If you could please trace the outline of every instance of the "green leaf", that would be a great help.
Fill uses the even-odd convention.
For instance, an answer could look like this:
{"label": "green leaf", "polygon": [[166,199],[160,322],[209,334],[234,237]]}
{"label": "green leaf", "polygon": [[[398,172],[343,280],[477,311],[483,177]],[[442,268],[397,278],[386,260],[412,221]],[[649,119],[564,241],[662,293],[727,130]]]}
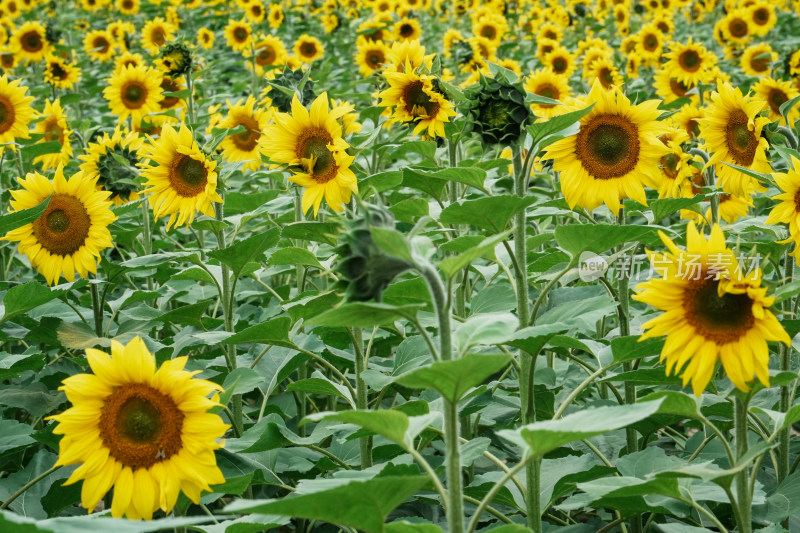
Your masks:
{"label": "green leaf", "polygon": [[316,413],[307,417],[307,420],[316,422],[321,420],[334,421],[356,425],[376,434],[383,436],[407,450],[413,445],[413,437],[407,439],[407,432],[409,428],[409,417],[405,414],[396,410],[365,411],[352,410],[333,413],[329,412]]}
{"label": "green leaf", "polygon": [[401,171],[388,171],[375,174],[367,177],[359,181],[359,191],[363,191],[362,198],[366,199],[376,192],[379,193],[394,189],[400,186],[403,180],[403,176]]}
{"label": "green leaf", "polygon": [[313,377],[303,380],[296,381],[288,385],[286,391],[299,391],[311,394],[315,394],[324,395],[342,398],[347,401],[352,409],[356,408],[355,402],[349,391],[345,386],[336,384],[325,377],[316,370]]}
{"label": "green leaf", "polygon": [[459,325],[455,335],[459,354],[464,354],[472,347],[476,345],[488,345],[505,344],[512,336],[518,328],[518,319],[514,314],[507,313],[495,313],[479,314],[471,316],[463,323]]}
{"label": "green leaf", "polygon": [[0,511],[0,530],[4,533],[107,533],[111,531],[115,533],[149,533],[170,530],[174,528],[209,522],[213,519],[207,516],[193,517],[166,518],[147,521],[136,521],[124,519],[117,519],[89,515],[85,516],[62,518],[55,518],[44,520],[33,520],[8,511]]}
{"label": "green leaf", "polygon": [[418,368],[398,377],[395,382],[403,386],[414,389],[432,389],[437,391],[445,398],[454,403],[460,400],[467,391],[481,383],[491,375],[503,369],[510,361],[510,356],[505,354],[488,355],[470,354],[458,359],[447,361],[437,361],[428,366]]}
{"label": "green leaf", "polygon": [[179,325],[189,325],[204,329],[202,318],[205,315],[211,300],[209,299],[192,304],[184,305],[173,310],[162,314],[155,318],[158,320],[165,323],[171,323]]}
{"label": "green leaf", "polygon": [[615,337],[611,342],[611,346],[613,357],[615,362],[626,362],[649,356],[659,355],[663,347],[664,343],[664,339],[649,339],[639,342],[640,336]]}
{"label": "green leaf", "polygon": [[235,278],[238,278],[245,266],[250,262],[259,260],[266,250],[277,244],[280,236],[280,231],[276,228],[271,228],[263,232],[242,240],[238,240],[232,245],[221,250],[214,250],[208,253],[212,257],[231,268]]}
{"label": "green leaf", "polygon": [[441,528],[435,524],[410,522],[406,521],[396,521],[385,525],[384,529],[384,533],[443,533]]}
{"label": "green leaf", "polygon": [[291,325],[291,318],[282,316],[244,329],[236,333],[223,341],[227,344],[240,344],[247,343],[270,344],[292,348],[296,345],[289,339],[289,329]]}
{"label": "green leaf", "polygon": [[18,315],[26,312],[63,295],[67,291],[59,289],[51,289],[35,281],[31,281],[24,284],[15,286],[8,290],[3,298],[2,303],[4,307],[4,313],[0,322],[1,323],[5,322]]}
{"label": "green leaf", "polygon": [[414,320],[417,312],[423,305],[416,304],[396,306],[378,303],[353,302],[355,303],[347,303],[306,320],[307,325],[338,327],[358,327],[365,328],[389,324],[401,319]]}
{"label": "green leaf", "polygon": [[489,255],[493,257],[495,247],[501,243],[510,236],[512,230],[506,230],[506,231],[482,240],[478,244],[471,247],[466,251],[456,256],[444,259],[439,265],[440,270],[446,275],[451,278],[463,268],[478,258]]}
{"label": "green leaf", "polygon": [[433,171],[428,171],[417,169],[403,168],[403,183],[412,187],[411,183],[417,183],[421,181],[441,180],[445,182],[452,181],[467,185],[483,192],[488,192],[484,186],[487,174],[485,170],[477,167],[459,167],[455,168],[446,168]]}
{"label": "green leaf", "polygon": [[594,104],[584,109],[567,113],[553,117],[543,122],[538,122],[526,127],[532,138],[532,146],[536,146],[536,152],[540,151],[550,144],[577,132],[575,127],[581,118],[582,118],[590,112]]}
{"label": "green leaf", "polygon": [[498,435],[518,444],[526,446],[532,455],[540,456],[559,447],[574,441],[585,439],[611,431],[623,428],[646,418],[656,413],[661,403],[661,399],[656,401],[644,402],[631,405],[588,408],[566,416],[560,419],[538,422],[528,425],[516,430],[498,430]]}
{"label": "green leaf", "polygon": [[535,202],[536,198],[532,196],[521,198],[517,196],[501,195],[470,200],[466,200],[449,206],[442,211],[440,217],[440,222],[444,224],[469,224],[498,233],[504,230],[513,216]]}
{"label": "green leaf", "polygon": [[657,391],[638,399],[643,402],[662,400],[658,410],[658,414],[666,414],[679,416],[687,418],[700,418],[701,415],[699,410],[698,399],[694,397],[678,391]]}
{"label": "green leaf", "polygon": [[337,236],[340,225],[334,222],[296,222],[285,225],[281,232],[281,236],[285,238],[295,239],[327,243],[333,246],[337,245]]}
{"label": "green leaf", "polygon": [[268,263],[271,265],[293,265],[310,266],[322,269],[322,266],[314,254],[310,251],[304,248],[292,247],[278,249],[269,256]]}
{"label": "green leaf", "polygon": [[404,234],[392,228],[375,227],[371,227],[370,230],[374,241],[377,246],[386,253],[392,256],[406,261],[411,264],[415,263],[413,259],[411,250],[409,243]]}
{"label": "green leaf", "polygon": [[785,122],[788,124],[789,122],[787,118],[793,108],[800,100],[800,95],[799,95],[785,102],[780,106],[779,111]]}
{"label": "green leaf", "polygon": [[263,382],[263,378],[254,370],[247,367],[239,367],[228,373],[222,386],[226,394],[235,389],[236,394],[244,394],[257,388]]}
{"label": "green leaf", "polygon": [[386,476],[363,481],[352,481],[331,489],[291,496],[278,500],[237,500],[223,510],[228,512],[274,514],[322,521],[353,528],[370,533],[384,533],[384,523],[390,512],[414,494],[428,485],[429,481],[426,476]]}
{"label": "green leaf", "polygon": [[657,222],[669,215],[682,209],[684,209],[697,204],[705,199],[704,195],[698,195],[691,198],[671,198],[655,199],[649,202],[649,205],[653,213],[654,222]]}
{"label": "green leaf", "polygon": [[647,237],[656,235],[656,229],[650,226],[595,224],[570,224],[557,226],[555,230],[555,237],[558,244],[575,258],[585,251],[600,253],[608,250],[623,243],[641,241]]}
{"label": "green leaf", "polygon": [[0,454],[13,449],[30,444],[36,441],[30,436],[33,432],[33,428],[27,424],[21,423],[15,420],[5,419],[0,419]]}
{"label": "green leaf", "polygon": [[41,216],[47,208],[52,196],[50,196],[36,206],[31,208],[22,210],[7,214],[0,215],[0,236],[4,235],[9,232],[25,225],[33,222]]}
{"label": "green leaf", "polygon": [[44,155],[56,153],[60,152],[62,148],[62,144],[59,141],[56,140],[52,141],[38,142],[21,148],[22,156],[28,158],[33,158]]}

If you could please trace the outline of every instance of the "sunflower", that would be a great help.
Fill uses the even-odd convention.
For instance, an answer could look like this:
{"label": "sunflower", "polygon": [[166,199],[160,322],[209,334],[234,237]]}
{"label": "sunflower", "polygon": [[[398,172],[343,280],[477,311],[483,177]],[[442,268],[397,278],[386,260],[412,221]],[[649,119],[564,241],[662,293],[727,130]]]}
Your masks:
{"label": "sunflower", "polygon": [[161,17],[157,17],[152,20],[147,21],[142,30],[141,35],[142,46],[153,55],[160,53],[160,48],[168,42],[173,40],[173,35],[176,28]]}
{"label": "sunflower", "polygon": [[12,143],[16,138],[29,138],[28,125],[36,114],[30,103],[34,101],[34,96],[26,96],[27,87],[20,87],[20,79],[9,82],[7,76],[3,74],[0,78],[0,144]]}
{"label": "sunflower", "polygon": [[118,55],[114,60],[114,70],[118,72],[129,66],[134,67],[145,67],[147,64],[144,58],[141,54],[126,51]]}
{"label": "sunflower", "polygon": [[487,39],[497,46],[499,46],[505,33],[508,32],[509,28],[507,21],[502,15],[492,14],[475,19],[472,25],[473,34]]}
{"label": "sunflower", "polygon": [[272,3],[270,5],[269,12],[267,17],[271,28],[276,29],[280,28],[284,20],[284,16],[283,9],[280,3]]}
{"label": "sunflower", "polygon": [[206,28],[199,28],[197,35],[197,41],[199,46],[205,50],[209,50],[213,47],[215,39],[214,34],[212,31]]}
{"label": "sunflower", "polygon": [[716,59],[713,54],[709,51],[701,44],[693,42],[691,36],[686,43],[673,43],[670,52],[666,54],[667,62],[664,68],[669,71],[670,77],[679,81],[688,86],[692,86],[706,81],[707,71],[712,65]]}
{"label": "sunflower", "polygon": [[281,40],[277,37],[269,35],[257,40],[254,46],[255,59],[254,61],[256,72],[259,76],[264,75],[265,71],[271,67],[282,65],[286,63],[288,56],[287,49]]}
{"label": "sunflower", "polygon": [[83,42],[84,50],[91,59],[100,62],[105,62],[113,57],[115,49],[113,37],[107,31],[101,30],[94,30],[87,34]]}
{"label": "sunflower", "polygon": [[778,60],[778,55],[768,43],[759,43],[747,47],[742,54],[740,60],[740,66],[746,75],[759,77],[768,75],[772,63]]}
{"label": "sunflower", "polygon": [[360,36],[357,40],[357,51],[354,57],[355,61],[359,68],[359,71],[365,78],[381,70],[387,61],[389,50],[385,44],[381,41],[371,41]]}
{"label": "sunflower", "polygon": [[[528,93],[562,102],[565,102],[570,96],[570,89],[565,77],[557,75],[547,69],[541,69],[531,72],[525,82],[524,87]],[[548,104],[532,103],[531,109],[537,118],[546,119],[561,113],[560,106],[553,104]]]}
{"label": "sunflower", "polygon": [[720,19],[717,24],[717,28],[726,42],[738,44],[744,43],[750,39],[751,31],[749,23],[749,17],[746,9],[741,8],[730,11],[724,18]]}
{"label": "sunflower", "polygon": [[766,289],[761,287],[761,269],[744,274],[732,250],[726,246],[724,234],[718,225],[713,226],[708,240],[699,232],[691,221],[687,230],[687,250],[680,249],[664,233],[658,232],[670,252],[664,253],[648,252],[651,263],[661,276],[638,285],[633,298],[665,312],[642,325],[644,332],[640,340],[667,335],[660,359],[667,363],[666,373],[681,372],[684,386],[691,382],[696,397],[704,391],[714,372],[717,361],[721,360],[726,373],[736,387],[745,392],[750,390],[748,383],[756,376],[765,387],[769,382],[767,341],[780,341],[788,345],[792,342],[776,318],[767,308],[773,304],[774,297],[766,297]]}
{"label": "sunflower", "polygon": [[398,21],[393,26],[392,30],[397,40],[401,41],[404,40],[415,40],[420,38],[422,31],[418,19],[406,18]]}
{"label": "sunflower", "polygon": [[257,24],[261,23],[264,19],[266,15],[266,11],[263,2],[260,0],[252,0],[245,8],[245,15],[252,23]]}
{"label": "sunflower", "polygon": [[21,24],[12,37],[11,41],[12,47],[18,51],[19,57],[27,62],[35,62],[44,59],[48,52],[49,48],[46,36],[46,29],[38,22],[31,21]]}
{"label": "sunflower", "polygon": [[308,111],[295,96],[292,102],[292,114],[280,113],[276,115],[274,124],[268,127],[265,133],[264,152],[273,162],[292,165],[294,174],[289,180],[305,188],[302,199],[302,209],[305,214],[313,205],[315,218],[323,198],[334,211],[342,212],[344,204],[350,202],[351,194],[358,192],[356,176],[349,168],[355,158],[345,153],[349,146],[342,136],[342,127],[338,120],[351,109],[343,105],[329,110],[328,94],[324,93],[315,99]]}
{"label": "sunflower", "polygon": [[80,78],[80,68],[66,61],[62,58],[51,54],[46,57],[44,73],[44,80],[48,83],[57,88],[67,89],[71,89]]}
{"label": "sunflower", "polygon": [[216,393],[222,389],[210,381],[194,378],[195,372],[184,370],[187,356],[167,360],[156,370],[156,360],[140,337],[135,337],[125,346],[112,339],[111,354],[93,349],[86,349],[86,357],[93,374],[79,374],[66,378],[60,387],[73,406],[60,414],[48,418],[58,421],[53,433],[64,436],[59,443],[59,458],[56,465],[81,464],[64,484],[71,484],[83,479],[81,499],[84,508],[93,510],[108,490],[115,488],[110,512],[115,518],[150,519],[156,510],[171,511],[181,491],[195,503],[199,503],[202,490],[211,491],[210,485],[225,482],[213,452],[223,446],[221,438],[229,427],[219,416],[207,411],[220,404]]}
{"label": "sunflower", "polygon": [[135,123],[140,122],[144,116],[159,111],[159,102],[162,97],[162,90],[160,84],[162,77],[155,69],[144,67],[134,67],[128,66],[120,71],[114,72],[109,80],[109,86],[103,90],[104,97],[108,100],[111,111],[118,116],[120,122],[124,121],[129,115]]}
{"label": "sunflower", "polygon": [[42,274],[50,285],[55,284],[62,275],[70,282],[75,281],[75,272],[86,278],[89,272],[96,273],[96,262],[101,250],[112,246],[112,239],[107,226],[117,218],[109,209],[111,202],[107,200],[110,193],[95,190],[94,181],[87,178],[79,171],[67,181],[63,174],[63,165],[59,164],[52,182],[39,173],[30,173],[24,178],[17,178],[22,190],[12,191],[11,210],[18,211],[35,207],[52,195],[47,208],[38,219],[6,234],[2,240],[19,242],[19,253],[27,255],[32,266]]}
{"label": "sunflower", "polygon": [[686,132],[690,139],[694,139],[698,138],[700,134],[700,126],[698,120],[704,118],[706,114],[704,110],[691,104],[686,104],[678,112],[671,116],[671,120],[676,126]]}
{"label": "sunflower", "polygon": [[594,60],[588,68],[587,75],[587,79],[594,81],[596,78],[605,89],[622,86],[623,80],[618,70],[610,58],[606,57]]}
{"label": "sunflower", "polygon": [[226,38],[227,45],[236,51],[242,51],[246,50],[250,47],[252,39],[252,31],[251,26],[246,20],[238,21],[230,19],[224,31],[224,34]]}
{"label": "sunflower", "polygon": [[12,72],[17,65],[17,56],[16,52],[12,49],[6,46],[0,48],[0,67],[2,67],[2,72],[7,74]]}
{"label": "sunflower", "polygon": [[542,62],[543,66],[550,69],[554,73],[558,75],[562,75],[568,78],[574,72],[577,67],[575,56],[565,47],[559,45],[554,47],[551,51],[544,55]]}
{"label": "sunflower", "polygon": [[670,151],[661,157],[660,162],[661,179],[658,190],[660,198],[676,198],[684,196],[685,187],[687,180],[691,179],[694,167],[691,165],[692,157],[683,150],[682,143],[688,141],[689,137],[684,131],[676,128],[672,128],[667,132],[661,135],[659,139]]}
{"label": "sunflower", "polygon": [[139,163],[148,188],[142,194],[152,194],[150,201],[153,208],[155,219],[169,215],[167,229],[179,225],[190,224],[198,211],[209,216],[214,217],[212,202],[223,202],[216,191],[217,181],[216,163],[206,154],[200,150],[190,130],[182,124],[177,132],[171,125],[167,124],[162,127],[160,137],[156,140],[150,138],[140,151],[141,159],[149,159],[153,164]]}
{"label": "sunflower", "polygon": [[129,36],[135,35],[136,29],[135,27],[131,22],[127,21],[118,20],[107,25],[107,30],[117,45],[120,49],[127,50]]}
{"label": "sunflower", "polygon": [[298,58],[300,58],[303,63],[310,63],[324,56],[324,48],[322,42],[318,39],[307,34],[303,34],[295,41],[293,49]]}
{"label": "sunflower", "polygon": [[407,63],[405,72],[383,72],[390,87],[379,94],[381,107],[394,107],[392,122],[415,123],[413,134],[417,135],[425,130],[430,137],[445,137],[444,123],[450,122],[450,118],[456,116],[452,105],[434,85],[435,77],[428,75],[415,73]]}
{"label": "sunflower", "polygon": [[652,62],[656,62],[660,60],[664,45],[664,36],[660,29],[655,24],[651,23],[644,26],[639,32],[639,52],[645,63]]}
{"label": "sunflower", "polygon": [[708,151],[714,153],[707,165],[714,165],[722,188],[731,194],[744,195],[751,184],[755,184],[758,191],[766,190],[751,177],[725,164],[730,163],[745,167],[756,172],[769,173],[771,169],[766,157],[769,142],[761,136],[762,128],[769,123],[769,118],[756,116],[764,108],[764,103],[761,99],[743,95],[739,88],[734,89],[730,84],[725,83],[718,86],[718,92],[712,93],[711,98],[713,106],[707,117],[698,121],[701,126],[701,137],[705,140]]}
{"label": "sunflower", "polygon": [[116,4],[117,8],[122,14],[129,15],[134,15],[138,14],[140,7],[140,0],[117,0]]}
{"label": "sunflower", "polygon": [[42,134],[42,142],[53,141],[59,142],[62,146],[59,152],[38,156],[34,159],[34,163],[42,162],[44,170],[55,168],[60,164],[67,165],[72,157],[73,152],[70,140],[72,132],[68,127],[66,114],[62,108],[58,99],[51,101],[46,101],[44,112],[33,133]]}
{"label": "sunflower", "polygon": [[591,210],[604,203],[614,213],[619,213],[622,198],[629,197],[646,206],[644,184],[657,189],[660,174],[658,166],[661,157],[670,152],[657,137],[667,129],[657,120],[661,113],[658,109],[659,101],[651,100],[635,105],[617,88],[605,90],[596,79],[586,99],[577,99],[571,110],[583,109],[594,103],[592,110],[580,120],[580,128],[577,134],[558,141],[548,147],[544,159],[553,159],[553,168],[560,173],[561,187],[567,202],[572,209],[576,204]]}
{"label": "sunflower", "polygon": [[780,202],[771,210],[765,224],[775,224],[779,223],[788,224],[790,237],[796,241],[800,238],[800,160],[791,155],[792,166],[787,173],[774,173],[773,176],[782,193],[772,197],[772,199]]}
{"label": "sunflower", "polygon": [[407,40],[393,43],[388,52],[385,63],[387,71],[402,72],[406,69],[407,65],[414,69],[424,67],[431,71],[434,54],[425,55],[426,49],[418,40]]}
{"label": "sunflower", "polygon": [[670,70],[666,68],[661,68],[655,75],[653,84],[657,95],[663,99],[665,103],[669,103],[680,98],[687,98],[691,99],[692,103],[696,103],[698,99],[697,94],[686,94],[695,87],[692,83],[688,85],[672,77]]}
{"label": "sunflower", "polygon": [[[739,219],[748,215],[749,209],[753,207],[754,203],[750,193],[740,196],[726,193],[719,196],[718,213],[719,217],[729,224],[736,222]],[[710,206],[706,212],[705,220],[712,220],[712,214]]]}
{"label": "sunflower", "polygon": [[229,100],[227,103],[229,110],[227,117],[216,127],[234,130],[240,126],[244,128],[243,132],[227,136],[220,144],[223,156],[228,161],[248,161],[243,168],[247,170],[256,170],[261,164],[261,155],[265,139],[262,133],[266,128],[270,118],[269,112],[262,108],[256,106],[256,99],[251,94],[245,102],[238,101],[233,105]]}
{"label": "sunflower", "polygon": [[[765,103],[764,109],[769,111],[769,116],[771,121],[775,121],[779,120],[785,124],[785,122],[780,112],[780,107],[786,102],[800,95],[800,91],[792,85],[791,81],[778,80],[768,77],[763,77],[757,83],[753,85],[752,89]],[[800,113],[794,106],[789,114],[789,124],[793,124]]]}
{"label": "sunflower", "polygon": [[138,186],[136,180],[139,173],[137,166],[139,162],[138,153],[143,144],[144,140],[135,133],[125,133],[118,129],[110,136],[106,133],[95,143],[89,143],[86,153],[78,157],[81,161],[80,169],[88,179],[95,180],[98,190],[111,191],[111,199],[115,205],[121,205],[139,199]]}

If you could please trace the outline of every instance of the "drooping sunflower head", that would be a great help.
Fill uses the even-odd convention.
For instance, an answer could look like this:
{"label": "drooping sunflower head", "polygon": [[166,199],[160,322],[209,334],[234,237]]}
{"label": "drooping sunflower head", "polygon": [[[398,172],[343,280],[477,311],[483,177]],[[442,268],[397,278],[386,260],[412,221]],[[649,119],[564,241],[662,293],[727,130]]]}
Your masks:
{"label": "drooping sunflower head", "polygon": [[142,339],[135,337],[125,346],[112,339],[111,354],[88,348],[85,355],[94,374],[78,374],[65,379],[61,387],[72,404],[71,408],[50,418],[59,422],[53,433],[63,436],[59,444],[58,466],[81,463],[65,484],[84,480],[81,493],[83,507],[90,510],[95,508],[107,491],[114,487],[111,515],[118,518],[150,519],[156,510],[171,511],[181,491],[195,503],[199,503],[201,492],[211,490],[210,485],[224,482],[224,478],[217,466],[214,451],[222,446],[221,439],[228,427],[219,416],[208,411],[219,404],[216,393],[222,389],[214,383],[193,377],[195,373],[183,370],[188,358],[182,357],[166,361],[157,370],[155,359]]}
{"label": "drooping sunflower head", "polygon": [[162,49],[161,57],[158,62],[158,66],[170,76],[182,76],[188,74],[192,69],[192,59],[190,49],[185,45],[181,43],[171,43],[166,45]]}
{"label": "drooping sunflower head", "polygon": [[108,86],[103,90],[104,97],[108,100],[111,111],[119,116],[120,123],[130,116],[137,123],[145,116],[151,113],[157,112],[159,108],[158,104],[162,97],[162,90],[160,86],[161,75],[154,69],[141,66],[137,67],[128,66],[123,69],[113,73]]}
{"label": "drooping sunflower head", "polygon": [[494,144],[511,145],[518,141],[525,125],[531,121],[531,112],[529,107],[525,102],[526,93],[519,79],[513,79],[514,75],[507,71],[500,71],[492,78],[481,76],[477,85],[469,89],[465,94],[469,102],[468,112],[469,116],[466,127],[466,131],[475,131],[480,135],[483,142],[488,145]]}
{"label": "drooping sunflower head", "polygon": [[11,191],[12,198],[11,207],[14,212],[35,207],[51,196],[48,207],[38,219],[6,234],[3,240],[19,242],[19,252],[28,256],[31,265],[41,273],[50,285],[55,284],[62,275],[70,282],[75,281],[75,272],[86,278],[89,272],[96,273],[96,264],[102,250],[113,245],[107,226],[117,218],[110,209],[111,202],[107,200],[109,193],[95,190],[94,181],[79,172],[66,180],[63,173],[63,165],[59,164],[52,181],[37,173],[28,174],[25,178],[17,178],[22,190]]}
{"label": "drooping sunflower head", "polygon": [[640,339],[667,336],[661,356],[661,361],[666,361],[668,374],[681,371],[684,385],[691,383],[696,396],[702,394],[712,377],[717,361],[721,361],[726,373],[736,387],[745,392],[750,390],[749,383],[756,377],[765,386],[769,385],[767,341],[791,342],[789,336],[768,308],[774,303],[774,297],[766,297],[766,289],[761,287],[761,269],[745,273],[731,249],[726,246],[723,231],[715,223],[707,240],[691,221],[687,230],[687,249],[681,249],[662,232],[661,237],[668,250],[664,253],[648,252],[653,269],[660,277],[638,285],[633,298],[666,312],[642,325],[646,332]]}
{"label": "drooping sunflower head", "polygon": [[80,166],[81,171],[90,179],[94,179],[99,189],[111,192],[111,199],[115,205],[121,205],[139,198],[138,167],[139,159],[138,152],[143,144],[143,139],[133,132],[125,133],[117,128],[110,137],[106,132],[96,143],[89,143],[86,153],[78,157],[84,162]]}

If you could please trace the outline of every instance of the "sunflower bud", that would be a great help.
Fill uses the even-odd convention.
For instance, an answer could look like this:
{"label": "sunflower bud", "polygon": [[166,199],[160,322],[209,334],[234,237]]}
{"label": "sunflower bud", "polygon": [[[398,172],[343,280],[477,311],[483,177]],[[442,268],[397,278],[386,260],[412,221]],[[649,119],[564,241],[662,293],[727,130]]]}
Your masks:
{"label": "sunflower bud", "polygon": [[471,120],[467,121],[466,131],[474,130],[481,135],[484,144],[496,144],[509,145],[514,143],[520,138],[524,127],[531,117],[529,106],[525,102],[526,94],[519,80],[513,81],[509,79],[514,73],[499,71],[494,78],[488,78],[481,75],[478,83],[467,90],[465,94],[469,102],[469,108],[468,113]]}
{"label": "sunflower bud", "polygon": [[160,60],[160,66],[167,74],[174,77],[188,74],[191,70],[192,66],[191,52],[186,45],[178,43],[171,43],[163,47],[163,51]]}
{"label": "sunflower bud", "polygon": [[391,213],[380,207],[374,206],[365,206],[364,216],[357,220],[348,222],[348,226],[341,239],[341,243],[337,250],[340,260],[335,269],[339,275],[348,301],[366,301],[372,299],[379,301],[382,293],[396,276],[414,267],[409,262],[387,254],[374,242],[371,231],[371,227],[394,228],[394,219]]}
{"label": "sunflower bud", "polygon": [[303,106],[307,106],[314,101],[317,95],[314,91],[313,82],[309,79],[305,78],[305,74],[302,69],[293,70],[287,67],[281,73],[276,75],[274,79],[269,82],[272,87],[269,93],[270,98],[272,99],[272,106],[282,112],[287,113],[291,111],[291,103],[295,93]]}

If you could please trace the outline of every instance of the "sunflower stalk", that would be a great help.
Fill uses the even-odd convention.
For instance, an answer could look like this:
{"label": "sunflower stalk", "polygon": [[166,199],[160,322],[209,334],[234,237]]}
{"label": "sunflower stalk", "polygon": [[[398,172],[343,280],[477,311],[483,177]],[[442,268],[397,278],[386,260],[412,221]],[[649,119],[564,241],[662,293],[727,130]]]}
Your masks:
{"label": "sunflower stalk", "polygon": [[[778,439],[778,462],[776,474],[778,483],[782,482],[789,474],[790,462],[790,429],[787,428],[780,432]],[[780,342],[779,347],[780,371],[787,372],[791,371],[791,359],[792,347],[784,344]],[[784,413],[788,412],[793,402],[791,390],[788,384],[780,386],[780,395],[779,410]],[[785,285],[791,283],[793,275],[793,257],[787,252],[784,257],[784,273],[782,283]],[[786,312],[791,312],[791,298],[787,298],[782,303],[782,309]],[[789,526],[788,521],[783,524],[787,530]]]}
{"label": "sunflower stalk", "polygon": [[187,82],[188,95],[187,102],[188,106],[187,113],[187,120],[190,125],[195,123],[194,89],[193,78],[193,74],[191,70],[186,74]]}
{"label": "sunflower stalk", "polygon": [[[749,469],[743,468],[736,476],[735,482],[736,488],[736,502],[731,502],[738,510],[737,517],[738,525],[737,532],[742,533],[752,533],[751,506],[751,497],[749,479]],[[748,423],[747,418],[749,395],[744,401],[737,396],[734,400],[734,422],[735,442],[737,463],[742,461],[748,450]]]}
{"label": "sunflower stalk", "polygon": [[[143,232],[142,239],[143,250],[146,256],[152,254],[151,224],[150,221],[150,211],[148,199],[145,198],[141,205],[142,207]],[[154,287],[152,277],[147,277],[147,285],[148,291],[153,291]]]}
{"label": "sunflower stalk", "polygon": [[32,487],[47,477],[61,468],[60,464],[59,466],[54,466],[34,478],[20,488],[0,505],[0,511],[7,509],[10,504]]}
{"label": "sunflower stalk", "polygon": [[[301,206],[302,195],[299,188],[295,188],[294,203],[294,218],[295,222],[299,222],[303,220],[302,205]],[[298,416],[298,420],[303,420],[307,413],[307,398],[303,392],[299,391],[297,396]],[[302,265],[296,265],[296,273],[297,295],[302,294],[304,287],[304,273]],[[307,364],[301,364],[298,368],[298,380],[303,380],[308,378],[309,373]],[[306,437],[306,425],[301,425],[297,428],[299,436]],[[303,241],[299,240],[294,245],[300,248],[304,247],[302,242]]]}
{"label": "sunflower stalk", "polygon": [[[519,329],[525,328],[530,320],[529,293],[527,274],[526,224],[527,218],[527,210],[523,209],[515,215],[514,232],[514,253],[516,260],[515,283]],[[521,419],[523,426],[535,422],[535,401],[533,388],[535,371],[535,356],[521,349],[519,355],[520,362],[519,390],[521,402]],[[536,533],[542,532],[540,490],[541,458],[535,457],[526,465],[526,499],[528,527]],[[512,159],[514,174],[515,193],[523,199],[527,192],[528,181],[527,168],[523,163],[522,148],[518,142],[512,148]]]}
{"label": "sunflower stalk", "polygon": [[[356,383],[356,406],[358,410],[369,410],[367,390],[367,386],[361,374],[367,369],[368,361],[364,350],[363,337],[363,330],[359,327],[348,328],[354,348]],[[361,463],[362,470],[372,466],[372,439],[368,436],[359,437],[359,443]]]}
{"label": "sunflower stalk", "polygon": [[[448,398],[443,398],[444,414],[444,435],[446,455],[447,499],[446,511],[449,533],[462,533],[464,529],[463,502],[463,484],[461,466],[459,440],[460,433],[457,402],[451,402]],[[427,262],[416,267],[427,284],[437,313],[439,327],[440,359],[446,361],[454,359],[450,319],[451,313],[451,303],[445,292],[441,278],[435,268]]]}
{"label": "sunflower stalk", "polygon": [[103,311],[97,283],[92,283],[90,279],[90,288],[95,329],[95,334],[99,337],[103,337]]}

